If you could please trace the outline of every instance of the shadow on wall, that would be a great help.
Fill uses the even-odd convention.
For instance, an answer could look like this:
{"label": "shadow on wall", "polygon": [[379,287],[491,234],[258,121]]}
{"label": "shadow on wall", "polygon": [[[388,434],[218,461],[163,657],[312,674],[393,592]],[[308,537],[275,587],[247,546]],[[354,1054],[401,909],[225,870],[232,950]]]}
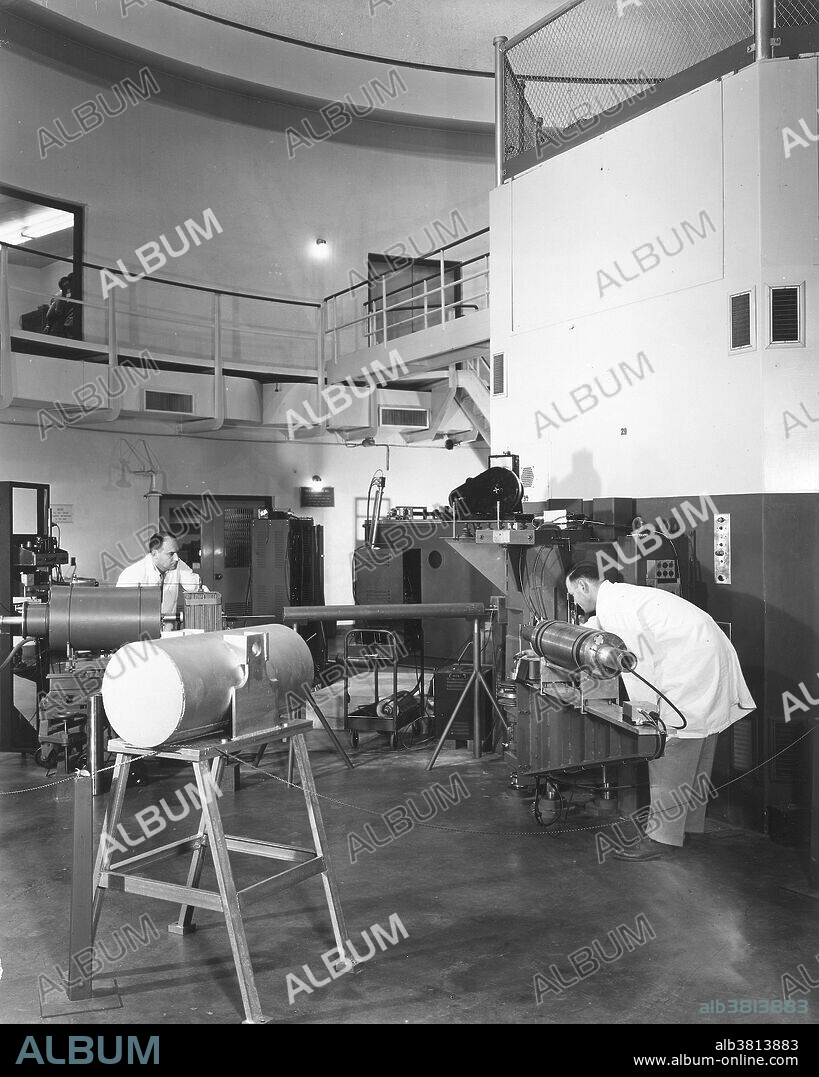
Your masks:
{"label": "shadow on wall", "polygon": [[601,478],[593,466],[593,453],[588,450],[581,450],[572,454],[572,466],[570,471],[566,476],[553,479],[551,497],[567,497],[589,499],[601,496],[602,490]]}

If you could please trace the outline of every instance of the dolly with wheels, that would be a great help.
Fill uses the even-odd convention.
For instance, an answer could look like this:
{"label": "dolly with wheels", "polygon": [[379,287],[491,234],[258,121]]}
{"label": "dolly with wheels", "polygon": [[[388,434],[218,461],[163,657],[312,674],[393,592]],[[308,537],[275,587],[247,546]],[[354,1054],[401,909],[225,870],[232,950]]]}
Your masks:
{"label": "dolly with wheels", "polygon": [[[344,730],[349,732],[352,746],[358,747],[360,731],[377,732],[388,736],[391,750],[397,750],[399,732],[409,726],[420,727],[420,716],[423,712],[423,676],[421,702],[411,693],[398,691],[398,675],[400,652],[398,635],[387,629],[354,629],[347,632],[344,643],[344,676],[343,687],[344,709]],[[354,711],[350,711],[350,695],[349,691],[350,671],[358,666],[374,674],[374,702],[358,705]],[[392,670],[392,694],[384,699],[379,699],[379,670]]]}

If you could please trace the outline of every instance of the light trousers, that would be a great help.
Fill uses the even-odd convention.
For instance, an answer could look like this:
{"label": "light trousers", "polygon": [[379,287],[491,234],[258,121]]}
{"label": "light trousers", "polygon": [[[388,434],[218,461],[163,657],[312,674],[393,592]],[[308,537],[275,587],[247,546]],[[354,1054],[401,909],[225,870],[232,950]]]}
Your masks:
{"label": "light trousers", "polygon": [[710,779],[718,733],[704,738],[668,738],[663,757],[649,761],[649,770],[651,801],[645,831],[647,836],[660,843],[678,847],[683,845],[685,833],[704,833],[707,802],[709,798]]}

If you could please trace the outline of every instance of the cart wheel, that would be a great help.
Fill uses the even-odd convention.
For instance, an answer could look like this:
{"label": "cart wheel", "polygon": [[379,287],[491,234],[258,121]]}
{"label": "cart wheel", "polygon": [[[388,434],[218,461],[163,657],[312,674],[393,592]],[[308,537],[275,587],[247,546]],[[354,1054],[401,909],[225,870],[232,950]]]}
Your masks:
{"label": "cart wheel", "polygon": [[46,751],[45,746],[41,746],[34,752],[34,759],[36,764],[46,770],[50,769],[57,759],[57,753],[55,748],[50,745]]}
{"label": "cart wheel", "polygon": [[398,744],[398,737],[397,733],[392,733],[389,738],[389,745],[392,750],[397,750]]}
{"label": "cart wheel", "polygon": [[352,730],[350,735],[350,739],[352,747],[357,748],[359,743],[359,735],[357,730]]}

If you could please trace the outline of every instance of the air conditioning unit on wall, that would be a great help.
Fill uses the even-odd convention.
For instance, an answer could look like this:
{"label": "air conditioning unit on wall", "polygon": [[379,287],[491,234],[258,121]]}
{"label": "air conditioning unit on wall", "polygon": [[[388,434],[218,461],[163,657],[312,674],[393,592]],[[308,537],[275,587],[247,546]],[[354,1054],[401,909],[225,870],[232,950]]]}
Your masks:
{"label": "air conditioning unit on wall", "polygon": [[390,432],[428,429],[430,421],[431,393],[386,389],[377,389],[365,396],[357,396],[347,383],[327,386],[321,393],[315,385],[301,384],[264,385],[264,423],[271,425],[306,429],[307,425],[319,427],[318,419],[325,420],[326,429],[337,431],[381,428]]}
{"label": "air conditioning unit on wall", "polygon": [[376,392],[377,411],[376,420],[377,426],[394,430],[426,430],[430,427],[431,393],[383,389]]}

